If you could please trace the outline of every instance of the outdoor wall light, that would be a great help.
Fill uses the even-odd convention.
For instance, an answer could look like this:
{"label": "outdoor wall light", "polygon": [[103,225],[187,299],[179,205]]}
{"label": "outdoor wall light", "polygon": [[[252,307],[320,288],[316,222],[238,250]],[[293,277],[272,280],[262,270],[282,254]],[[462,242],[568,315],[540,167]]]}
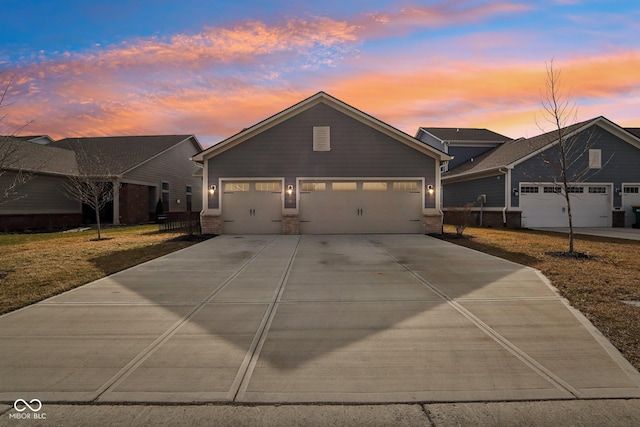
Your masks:
{"label": "outdoor wall light", "polygon": [[434,193],[434,189],[433,185],[428,185],[427,187],[427,191],[429,195],[433,195]]}
{"label": "outdoor wall light", "polygon": [[294,190],[294,186],[292,185],[288,185],[287,188],[287,193],[290,197],[292,195]]}
{"label": "outdoor wall light", "polygon": [[513,188],[512,191],[513,195],[515,196],[519,196],[519,192],[517,188]]}
{"label": "outdoor wall light", "polygon": [[619,194],[621,193],[621,189],[620,188],[616,188],[615,190],[616,194],[620,195]]}
{"label": "outdoor wall light", "polygon": [[217,185],[211,185],[209,188],[209,193],[210,195],[214,195],[217,187],[215,186]]}

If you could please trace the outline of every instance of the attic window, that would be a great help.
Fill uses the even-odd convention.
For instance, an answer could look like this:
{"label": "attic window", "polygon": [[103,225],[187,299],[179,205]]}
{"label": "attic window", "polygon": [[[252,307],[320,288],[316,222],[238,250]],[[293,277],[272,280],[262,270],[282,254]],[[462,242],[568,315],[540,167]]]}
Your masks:
{"label": "attic window", "polygon": [[330,151],[330,126],[314,126],[313,129],[313,151]]}
{"label": "attic window", "polygon": [[589,149],[589,168],[592,169],[599,169],[602,167],[601,164],[601,150],[599,149]]}

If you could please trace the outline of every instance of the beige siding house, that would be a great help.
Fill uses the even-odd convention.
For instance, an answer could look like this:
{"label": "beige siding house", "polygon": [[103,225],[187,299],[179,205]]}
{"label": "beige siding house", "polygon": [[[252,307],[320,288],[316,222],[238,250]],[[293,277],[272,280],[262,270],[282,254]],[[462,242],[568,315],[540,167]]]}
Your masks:
{"label": "beige siding house", "polygon": [[155,136],[132,136],[77,138],[68,138],[43,144],[43,138],[36,142],[15,139],[14,143],[19,145],[21,163],[5,169],[5,174],[0,177],[6,183],[13,174],[26,173],[31,174],[31,179],[19,188],[20,196],[0,205],[0,230],[60,227],[82,224],[86,216],[88,222],[94,215],[85,207],[65,196],[64,182],[66,177],[80,174],[113,181],[116,194],[113,202],[102,214],[106,222],[117,224],[134,224],[147,222],[153,218],[158,200],[162,201],[165,213],[174,212],[201,211],[202,207],[202,190],[201,169],[190,161],[190,157],[201,151],[202,147],[194,135],[159,135]]}

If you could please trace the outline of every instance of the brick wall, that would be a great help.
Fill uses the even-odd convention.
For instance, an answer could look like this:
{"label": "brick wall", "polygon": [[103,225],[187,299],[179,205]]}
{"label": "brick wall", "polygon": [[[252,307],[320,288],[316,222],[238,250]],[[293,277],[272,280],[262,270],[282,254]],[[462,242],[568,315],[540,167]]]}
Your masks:
{"label": "brick wall", "polygon": [[149,221],[149,204],[149,191],[147,186],[124,183],[120,189],[120,222],[123,224],[134,224],[145,223]]}
{"label": "brick wall", "polygon": [[431,214],[429,215],[424,215],[423,218],[424,234],[442,234],[443,228],[443,214]]}
{"label": "brick wall", "polygon": [[215,215],[201,215],[201,228],[203,234],[211,234],[220,235],[222,230],[221,231],[222,225],[222,217]]}
{"label": "brick wall", "polygon": [[83,213],[70,213],[68,214],[40,214],[18,215],[0,215],[0,231],[15,231],[32,230],[51,229],[75,227],[83,224]]}
{"label": "brick wall", "polygon": [[[482,224],[484,227],[503,228],[505,227],[503,215],[502,211],[484,211],[482,217]],[[521,228],[521,212],[517,211],[506,211],[506,217],[507,223],[505,228],[512,228],[514,229]],[[468,226],[480,226],[480,215],[479,211],[473,211],[471,214],[471,220]],[[448,217],[448,212],[444,211],[444,224],[451,224]]]}
{"label": "brick wall", "polygon": [[283,215],[282,220],[282,234],[287,235],[299,235],[299,221],[297,215]]}
{"label": "brick wall", "polygon": [[612,211],[612,227],[625,227],[625,211],[619,210],[617,211]]}

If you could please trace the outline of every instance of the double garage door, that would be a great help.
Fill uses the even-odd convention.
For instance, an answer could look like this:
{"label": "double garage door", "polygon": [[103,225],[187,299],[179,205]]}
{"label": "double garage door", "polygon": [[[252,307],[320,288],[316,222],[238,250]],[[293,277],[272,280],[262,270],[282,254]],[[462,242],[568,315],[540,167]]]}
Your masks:
{"label": "double garage door", "polygon": [[[523,183],[520,187],[520,207],[522,211],[522,226],[527,228],[542,227],[568,227],[567,207],[565,197],[559,192],[559,188],[551,184],[541,184]],[[577,184],[570,187],[570,195],[573,223],[574,227],[610,227],[612,206],[611,191],[611,185],[597,185]]]}
{"label": "double garage door", "polygon": [[[300,233],[305,234],[393,233],[422,233],[422,213],[423,197],[421,180],[303,180],[299,182],[297,203]],[[224,181],[222,191],[222,206],[223,234],[280,234],[282,230],[282,214],[285,192],[281,181]]]}

